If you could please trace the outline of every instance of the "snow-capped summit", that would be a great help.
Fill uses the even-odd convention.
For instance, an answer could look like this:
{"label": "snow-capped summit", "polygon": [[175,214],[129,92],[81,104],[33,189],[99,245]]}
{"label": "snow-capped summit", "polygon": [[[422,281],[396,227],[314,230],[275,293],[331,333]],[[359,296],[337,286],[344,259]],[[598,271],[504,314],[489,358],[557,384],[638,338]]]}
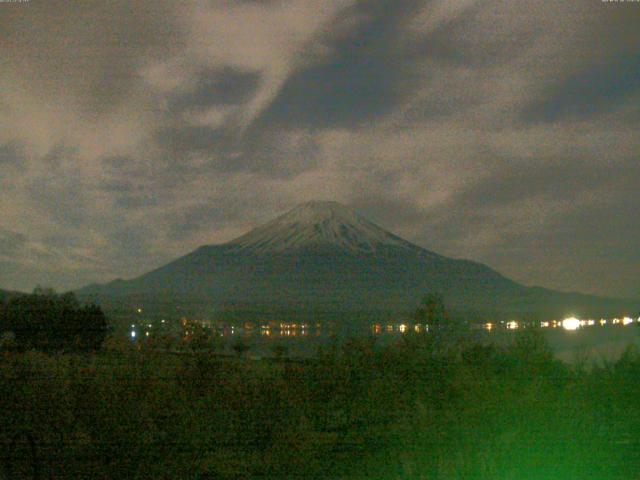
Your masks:
{"label": "snow-capped summit", "polygon": [[404,248],[418,248],[408,242],[388,232],[360,216],[350,208],[337,202],[329,201],[312,201],[299,205],[290,211],[266,224],[255,229],[227,244],[244,251],[251,251],[255,253],[278,253],[300,248],[331,245],[353,252],[373,252],[383,246],[390,246]]}

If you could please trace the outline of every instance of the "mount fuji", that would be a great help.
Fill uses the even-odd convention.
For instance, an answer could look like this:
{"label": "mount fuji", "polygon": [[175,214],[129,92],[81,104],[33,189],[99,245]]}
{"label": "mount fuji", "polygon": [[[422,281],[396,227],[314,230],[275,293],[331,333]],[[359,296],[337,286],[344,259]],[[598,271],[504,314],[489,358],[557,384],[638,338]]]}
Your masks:
{"label": "mount fuji", "polygon": [[620,314],[635,307],[628,302],[572,293],[562,293],[538,287],[526,287],[511,280],[485,265],[468,260],[453,259],[432,252],[392,234],[362,217],[349,208],[336,202],[313,201],[304,204],[228,243],[204,246],[164,266],[131,280],[118,280],[102,285],[91,285],[79,291],[80,296],[116,302],[137,301],[160,304],[174,303],[195,306],[192,310],[205,311],[231,309],[249,311],[259,314],[266,312],[378,312],[405,313],[413,310],[426,292],[439,292],[451,310],[472,319],[505,318],[516,315],[534,318],[572,314],[591,315]]}

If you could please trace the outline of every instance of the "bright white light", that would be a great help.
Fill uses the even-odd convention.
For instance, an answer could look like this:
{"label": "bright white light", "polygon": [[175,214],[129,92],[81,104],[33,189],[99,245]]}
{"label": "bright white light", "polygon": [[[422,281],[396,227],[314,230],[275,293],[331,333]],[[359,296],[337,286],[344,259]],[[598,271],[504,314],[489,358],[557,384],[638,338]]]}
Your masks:
{"label": "bright white light", "polygon": [[137,311],[137,313],[142,313],[142,308],[138,308]]}
{"label": "bright white light", "polygon": [[587,324],[588,326],[592,326],[595,325],[595,320],[588,320]]}
{"label": "bright white light", "polygon": [[406,331],[406,325],[402,324],[399,326],[399,330],[401,333],[405,333]]}
{"label": "bright white light", "polygon": [[145,335],[148,337],[149,336],[149,332],[147,332],[149,331],[145,332]]}
{"label": "bright white light", "polygon": [[518,322],[514,321],[511,321],[507,323],[507,329],[513,330],[519,328]]}
{"label": "bright white light", "polygon": [[541,323],[541,327],[544,328],[548,328],[549,326],[549,322],[547,321],[542,321]]}
{"label": "bright white light", "polygon": [[569,317],[571,318],[564,319],[562,322],[562,327],[566,330],[576,330],[580,327],[581,323],[582,322],[578,319],[574,317]]}
{"label": "bright white light", "polygon": [[599,324],[600,322],[601,327],[602,326],[607,324],[607,320],[605,319],[600,319]]}
{"label": "bright white light", "polygon": [[136,333],[135,331],[131,331],[131,337],[134,338],[136,337]]}
{"label": "bright white light", "polygon": [[484,326],[487,331],[491,331],[493,327],[493,324],[491,323],[486,323]]}
{"label": "bright white light", "polygon": [[625,325],[625,326],[630,324],[633,323],[633,319],[632,319],[629,317],[624,317],[622,320],[623,325]]}

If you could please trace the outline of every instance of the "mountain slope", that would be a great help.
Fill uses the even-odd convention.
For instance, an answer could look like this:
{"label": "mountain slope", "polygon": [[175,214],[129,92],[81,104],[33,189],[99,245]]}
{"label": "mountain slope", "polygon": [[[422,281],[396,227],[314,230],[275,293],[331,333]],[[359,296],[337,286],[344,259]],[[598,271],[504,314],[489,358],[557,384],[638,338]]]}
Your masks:
{"label": "mountain slope", "polygon": [[202,306],[203,311],[213,308],[243,308],[258,311],[266,309],[289,311],[346,311],[379,310],[400,312],[411,310],[427,290],[441,292],[450,308],[460,312],[474,312],[482,317],[497,315],[530,315],[599,314],[610,308],[622,308],[618,302],[577,294],[566,294],[538,288],[527,288],[512,281],[486,266],[472,261],[451,259],[426,250],[388,232],[358,215],[350,209],[334,202],[308,202],[226,244],[205,246],[160,268],[129,281],[120,280],[104,285],[87,287],[79,293],[99,297],[143,299],[148,302],[179,302]]}

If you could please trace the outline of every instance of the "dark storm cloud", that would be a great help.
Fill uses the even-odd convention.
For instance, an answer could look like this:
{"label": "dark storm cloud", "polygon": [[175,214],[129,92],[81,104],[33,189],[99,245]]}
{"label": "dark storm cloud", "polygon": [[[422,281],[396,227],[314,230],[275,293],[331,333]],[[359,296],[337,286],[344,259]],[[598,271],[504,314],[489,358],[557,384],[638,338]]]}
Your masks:
{"label": "dark storm cloud", "polygon": [[[414,52],[424,57],[429,58],[440,64],[461,66],[468,66],[481,69],[507,63],[522,54],[528,46],[546,33],[541,27],[532,22],[516,32],[497,29],[487,31],[483,22],[482,15],[487,13],[487,6],[479,2],[472,2],[469,6],[454,17],[442,22],[433,28],[428,29],[420,36],[412,47]],[[492,18],[494,27],[504,22],[504,17],[510,13],[508,8],[501,9],[494,1]],[[514,10],[519,7],[514,3]]]}
{"label": "dark storm cloud", "polygon": [[118,0],[106,2],[95,0],[83,1],[49,0],[31,2],[27,5],[3,6],[3,10],[12,9],[8,15],[0,15],[0,42],[3,46],[3,58],[9,67],[29,80],[29,87],[39,95],[66,97],[71,93],[84,115],[93,116],[113,107],[123,100],[130,99],[139,81],[138,71],[140,57],[167,55],[182,42],[180,28],[174,24],[176,3],[166,1],[136,1]]}
{"label": "dark storm cloud", "polygon": [[352,30],[328,45],[336,53],[325,61],[311,65],[292,75],[283,86],[278,96],[262,116],[260,124],[270,124],[293,125],[307,127],[326,127],[353,126],[389,112],[402,96],[412,89],[416,80],[410,67],[416,53],[400,43],[400,25],[409,18],[418,4],[412,1],[385,1],[359,2],[350,13],[361,19]]}
{"label": "dark storm cloud", "polygon": [[285,85],[280,95],[265,114],[263,121],[267,123],[275,122],[286,125],[301,125],[307,127],[328,127],[357,125],[380,114],[388,112],[394,104],[398,94],[395,90],[397,83],[393,81],[402,76],[399,70],[401,65],[395,65],[388,59],[349,58],[336,60],[331,65],[312,67],[290,79]]}
{"label": "dark storm cloud", "polygon": [[578,117],[582,118],[614,110],[622,103],[631,100],[634,94],[640,93],[640,56],[639,52],[635,52],[618,56],[609,60],[603,64],[592,66],[571,75],[560,84],[552,88],[547,97],[537,102],[525,109],[524,116],[525,120],[551,122],[559,120],[565,117]]}
{"label": "dark storm cloud", "polygon": [[257,72],[245,72],[230,68],[210,69],[196,75],[193,86],[185,92],[176,93],[174,97],[169,100],[169,111],[178,113],[191,110],[202,110],[212,106],[229,105],[237,105],[247,101],[257,88],[260,76]]}

